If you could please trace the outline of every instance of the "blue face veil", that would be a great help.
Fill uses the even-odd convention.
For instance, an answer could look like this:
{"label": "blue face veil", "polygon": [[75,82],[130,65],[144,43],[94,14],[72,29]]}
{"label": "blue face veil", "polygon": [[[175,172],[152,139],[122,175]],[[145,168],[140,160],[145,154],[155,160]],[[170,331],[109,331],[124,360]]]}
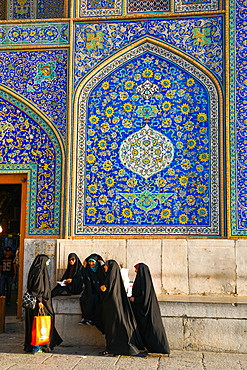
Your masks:
{"label": "blue face veil", "polygon": [[94,267],[89,265],[89,266],[93,272],[97,272],[98,268],[99,268],[99,264],[95,259],[91,258],[90,259],[89,257],[88,262],[91,261],[95,262],[96,264]]}

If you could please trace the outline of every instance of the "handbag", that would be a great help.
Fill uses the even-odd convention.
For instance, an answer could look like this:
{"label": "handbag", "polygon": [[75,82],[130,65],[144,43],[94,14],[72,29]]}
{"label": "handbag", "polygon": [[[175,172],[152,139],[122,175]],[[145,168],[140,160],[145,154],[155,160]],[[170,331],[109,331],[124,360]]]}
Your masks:
{"label": "handbag", "polygon": [[28,291],[26,291],[23,296],[23,301],[22,306],[23,308],[27,308],[34,309],[36,305],[36,297],[33,296],[31,292],[30,294]]}
{"label": "handbag", "polygon": [[39,316],[34,316],[33,325],[32,323],[32,328],[31,345],[36,346],[47,344],[51,343],[50,342],[51,321],[51,316],[47,315],[45,315],[44,310],[39,310]]}

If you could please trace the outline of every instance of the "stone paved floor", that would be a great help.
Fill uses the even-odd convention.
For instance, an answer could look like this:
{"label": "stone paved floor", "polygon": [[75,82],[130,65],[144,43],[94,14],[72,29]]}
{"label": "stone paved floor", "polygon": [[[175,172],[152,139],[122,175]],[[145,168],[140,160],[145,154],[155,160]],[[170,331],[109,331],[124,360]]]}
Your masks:
{"label": "stone paved floor", "polygon": [[83,347],[70,347],[60,346],[54,349],[52,353],[46,354],[44,353],[35,355],[27,354],[23,351],[23,334],[13,332],[0,334],[0,369],[3,370],[42,370],[46,369],[73,370],[87,369],[98,370],[119,370],[126,369],[141,370],[145,369],[156,370],[181,370],[185,369],[202,370],[247,370],[247,354],[222,353],[183,351],[172,351],[170,357],[159,355],[148,355],[144,357],[128,357],[124,356],[106,357],[102,357],[98,355],[99,351],[103,350],[102,348],[81,346]]}

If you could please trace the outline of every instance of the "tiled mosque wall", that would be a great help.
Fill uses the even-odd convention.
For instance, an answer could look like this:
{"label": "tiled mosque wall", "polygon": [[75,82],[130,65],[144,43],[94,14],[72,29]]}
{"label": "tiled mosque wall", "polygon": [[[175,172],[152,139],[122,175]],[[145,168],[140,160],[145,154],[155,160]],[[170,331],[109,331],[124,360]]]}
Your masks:
{"label": "tiled mosque wall", "polygon": [[[203,240],[218,240],[223,249],[225,237],[247,236],[246,191],[246,99],[246,33],[245,29],[246,7],[244,2],[229,2],[230,32],[225,32],[227,19],[223,2],[212,0],[199,2],[186,0],[162,1],[157,4],[132,1],[77,1],[71,12],[73,28],[65,18],[69,15],[69,3],[56,1],[56,8],[48,0],[24,1],[13,0],[1,3],[0,18],[10,20],[0,24],[0,173],[24,172],[28,174],[28,196],[26,234],[28,238],[73,238],[93,240],[114,237],[129,243],[148,245],[145,238],[156,238],[161,245],[167,236],[174,238],[174,251],[179,249],[183,256],[180,238],[201,240],[194,255],[203,255]],[[217,261],[216,254],[212,253],[205,270]],[[198,262],[191,251],[190,272]],[[236,269],[237,260],[231,259],[231,272]],[[189,292],[193,290],[195,280],[191,279]],[[34,22],[35,17],[49,21]],[[230,82],[229,86],[228,63],[230,67]],[[51,18],[64,18],[57,21]]]}

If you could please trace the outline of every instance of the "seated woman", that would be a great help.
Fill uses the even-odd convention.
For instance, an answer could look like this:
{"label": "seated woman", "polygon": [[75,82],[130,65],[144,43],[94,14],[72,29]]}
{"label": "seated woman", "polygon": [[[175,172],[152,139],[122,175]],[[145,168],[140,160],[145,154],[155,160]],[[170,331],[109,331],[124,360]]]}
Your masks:
{"label": "seated woman", "polygon": [[144,263],[140,263],[135,266],[136,277],[132,289],[132,296],[130,299],[135,317],[137,322],[138,328],[144,344],[149,353],[158,353],[169,354],[170,351],[164,327],[162,322],[160,310],[153,284],[149,268]]}
{"label": "seated woman", "polygon": [[66,284],[62,287],[59,283],[51,292],[52,297],[64,295],[76,295],[81,294],[81,293],[83,289],[83,267],[80,260],[76,254],[74,253],[70,253],[68,257],[68,263],[67,268],[61,280],[62,281]]}
{"label": "seated woman", "polygon": [[106,351],[99,354],[106,355],[110,354],[119,355],[127,355],[131,356],[139,354],[140,350],[144,349],[141,338],[138,331],[136,322],[126,293],[118,264],[115,260],[108,260],[103,268],[104,270],[103,277],[104,275],[103,283],[100,288],[102,292],[102,316],[106,337]]}
{"label": "seated woman", "polygon": [[103,260],[101,256],[95,253],[93,253],[85,259],[83,263],[84,267],[83,272],[83,285],[84,289],[80,299],[80,303],[82,312],[82,320],[77,324],[95,325],[99,331],[104,332],[102,323],[102,319],[100,301],[100,272],[101,272],[99,268],[101,263],[103,263]]}

